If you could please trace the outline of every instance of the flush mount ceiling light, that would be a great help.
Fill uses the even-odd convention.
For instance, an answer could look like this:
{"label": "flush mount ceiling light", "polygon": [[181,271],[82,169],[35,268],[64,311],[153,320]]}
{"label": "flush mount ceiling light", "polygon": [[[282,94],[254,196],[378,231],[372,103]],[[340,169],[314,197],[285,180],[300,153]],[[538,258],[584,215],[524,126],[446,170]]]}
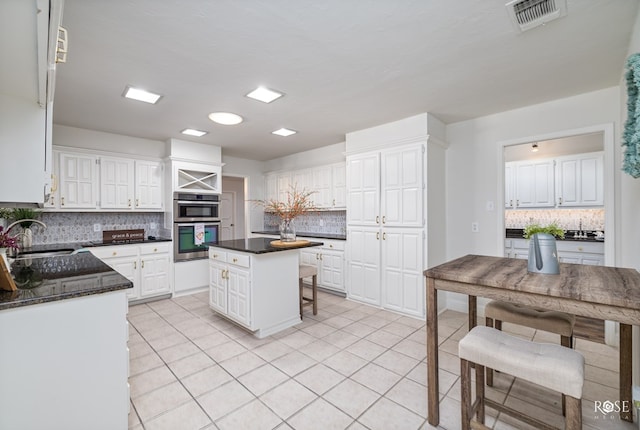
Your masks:
{"label": "flush mount ceiling light", "polygon": [[223,125],[236,125],[242,122],[243,118],[237,114],[225,112],[215,112],[208,115],[209,119],[214,122]]}
{"label": "flush mount ceiling light", "polygon": [[153,104],[157,103],[162,96],[142,89],[127,86],[123,95],[124,97],[148,103]]}
{"label": "flush mount ceiling light", "polygon": [[181,133],[186,135],[198,137],[201,137],[207,134],[209,132],[193,129],[187,128],[183,130],[182,129]]}
{"label": "flush mount ceiling light", "polygon": [[275,100],[283,96],[285,94],[263,87],[259,87],[245,96],[266,103],[270,103]]}
{"label": "flush mount ceiling light", "polygon": [[533,143],[531,148],[531,152],[538,152],[539,148],[537,143]]}
{"label": "flush mount ceiling light", "polygon": [[273,134],[285,137],[292,135],[297,133],[297,131],[292,130],[285,128],[281,128],[277,130],[272,132],[272,134]]}

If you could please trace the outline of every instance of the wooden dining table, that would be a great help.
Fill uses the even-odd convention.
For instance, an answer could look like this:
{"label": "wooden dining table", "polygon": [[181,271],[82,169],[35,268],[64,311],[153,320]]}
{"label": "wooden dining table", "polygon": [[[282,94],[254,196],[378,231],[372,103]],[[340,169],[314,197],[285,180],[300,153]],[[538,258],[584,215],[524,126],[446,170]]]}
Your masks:
{"label": "wooden dining table", "polygon": [[593,318],[619,322],[619,399],[601,399],[611,401],[620,400],[620,405],[628,405],[627,409],[621,407],[620,418],[633,422],[632,403],[632,325],[640,325],[640,273],[635,269],[560,263],[560,274],[553,275],[527,272],[527,260],[477,255],[467,255],[424,271],[427,291],[427,349],[428,421],[433,427],[439,424],[438,336],[438,291],[449,291],[468,295],[469,330],[477,323],[477,297],[506,301],[532,307],[547,309]]}

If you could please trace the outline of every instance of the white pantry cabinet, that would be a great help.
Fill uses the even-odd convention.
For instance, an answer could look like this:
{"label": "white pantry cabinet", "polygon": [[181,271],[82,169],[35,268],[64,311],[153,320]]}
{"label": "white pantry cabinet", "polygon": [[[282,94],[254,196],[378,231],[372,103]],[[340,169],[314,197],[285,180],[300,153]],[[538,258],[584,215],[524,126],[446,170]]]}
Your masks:
{"label": "white pantry cabinet", "polygon": [[560,157],[556,158],[556,191],[558,207],[601,206],[604,204],[603,156],[603,152],[598,152]]}
{"label": "white pantry cabinet", "polygon": [[424,145],[416,144],[350,156],[347,160],[347,293],[349,298],[414,316],[424,317],[424,288],[422,280],[424,245],[424,220],[423,205],[424,177]]}
{"label": "white pantry cabinet", "polygon": [[307,248],[300,249],[300,263],[316,267],[318,271],[317,284],[322,287],[342,293],[345,293],[344,273],[344,259],[345,241],[321,239],[313,239],[324,243],[321,247]]}
{"label": "white pantry cabinet", "polygon": [[93,247],[89,248],[91,253],[124,276],[133,282],[133,289],[127,290],[129,300],[135,300],[167,294],[172,292],[170,279],[171,261],[171,242],[159,242],[155,244],[119,245]]}

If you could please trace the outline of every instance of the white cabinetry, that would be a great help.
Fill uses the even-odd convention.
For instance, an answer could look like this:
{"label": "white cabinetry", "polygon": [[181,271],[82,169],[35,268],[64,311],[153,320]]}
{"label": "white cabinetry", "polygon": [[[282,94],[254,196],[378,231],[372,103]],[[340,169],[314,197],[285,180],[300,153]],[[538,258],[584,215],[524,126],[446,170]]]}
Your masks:
{"label": "white cabinetry", "polygon": [[344,257],[345,241],[341,241],[321,239],[316,239],[324,243],[321,247],[307,248],[300,249],[300,264],[315,266],[318,270],[318,275],[317,282],[319,286],[332,290],[343,293],[345,292],[344,274]]}
{"label": "white cabinetry", "polygon": [[135,160],[135,208],[140,209],[162,209],[163,206],[162,201],[163,200],[162,163],[150,161]]}
{"label": "white cabinetry", "polygon": [[100,207],[107,209],[130,209],[133,207],[134,195],[134,161],[129,159],[109,157],[100,157]]}
{"label": "white cabinetry", "polygon": [[536,160],[530,161],[517,162],[515,165],[516,199],[516,207],[528,208],[533,207],[551,207],[555,206],[554,191],[554,165],[553,160]]}
{"label": "white cabinetry", "polygon": [[222,165],[218,164],[196,163],[184,161],[171,161],[172,168],[173,192],[195,192],[203,194],[220,194],[222,191]]}
{"label": "white cabinetry", "polygon": [[88,248],[93,254],[114,269],[133,282],[133,289],[127,290],[128,298],[132,300],[141,299],[171,293],[170,271],[171,265],[170,242],[160,242],[156,244],[122,245],[105,246]]}
{"label": "white cabinetry", "polygon": [[[556,245],[558,254],[558,258],[561,263],[567,263],[593,265],[604,265],[604,242],[594,242],[563,240],[557,240]],[[505,239],[505,256],[511,258],[528,259],[529,239]]]}
{"label": "white cabinetry", "polygon": [[97,172],[97,157],[91,154],[59,152],[59,182],[60,208],[67,209],[96,209],[98,204],[97,193],[97,185],[98,181]]}
{"label": "white cabinetry", "polygon": [[259,338],[267,336],[292,326],[300,322],[298,294],[298,270],[299,258],[297,249],[258,254],[232,251],[223,248],[209,247],[210,285],[210,305],[211,309],[250,330]]}
{"label": "white cabinetry", "polygon": [[338,163],[333,165],[332,166],[332,190],[333,196],[332,203],[332,207],[337,208],[346,208],[346,163]]}
{"label": "white cabinetry", "polygon": [[516,198],[515,175],[516,168],[514,162],[506,162],[505,165],[505,175],[504,180],[505,190],[504,194],[505,202],[505,209],[511,209],[516,207]]}
{"label": "white cabinetry", "polygon": [[556,158],[556,190],[558,207],[597,206],[602,206],[604,203],[603,188],[604,183],[603,176],[603,152],[591,153]]}
{"label": "white cabinetry", "polygon": [[349,298],[415,316],[424,317],[424,288],[422,280],[424,243],[423,188],[423,145],[412,145],[351,156],[347,157],[347,293]]}

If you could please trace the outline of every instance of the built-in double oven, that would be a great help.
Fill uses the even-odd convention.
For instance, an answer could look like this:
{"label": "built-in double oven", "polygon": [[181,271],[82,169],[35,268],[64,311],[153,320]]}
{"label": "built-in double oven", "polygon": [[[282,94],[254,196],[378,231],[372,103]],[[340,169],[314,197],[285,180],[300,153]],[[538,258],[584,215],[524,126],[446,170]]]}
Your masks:
{"label": "built-in double oven", "polygon": [[207,258],[207,246],[203,243],[218,243],[220,231],[219,195],[204,194],[179,193],[175,192],[174,197],[173,215],[174,219],[174,261],[183,261]]}

